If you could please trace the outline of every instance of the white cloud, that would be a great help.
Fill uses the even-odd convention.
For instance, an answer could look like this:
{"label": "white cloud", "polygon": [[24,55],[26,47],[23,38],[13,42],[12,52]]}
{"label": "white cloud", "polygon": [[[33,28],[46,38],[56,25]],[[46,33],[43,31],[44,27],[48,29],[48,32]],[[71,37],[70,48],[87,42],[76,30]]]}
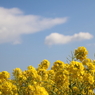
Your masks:
{"label": "white cloud", "polygon": [[67,17],[61,18],[45,18],[40,16],[32,15],[24,15],[24,14],[20,9],[16,8],[7,9],[2,7],[0,7],[0,43],[5,43],[10,42],[16,44],[22,43],[21,42],[21,35],[24,34],[28,34],[38,32],[52,27],[56,25],[61,24],[66,22],[68,18]]}
{"label": "white cloud", "polygon": [[89,34],[91,33],[85,32],[80,32],[80,33],[72,35],[73,36],[68,35],[68,36],[62,34],[56,33],[52,33],[48,36],[46,36],[45,40],[45,44],[49,45],[58,44],[65,44],[73,41],[77,41],[88,40],[94,37],[92,36],[94,35]]}

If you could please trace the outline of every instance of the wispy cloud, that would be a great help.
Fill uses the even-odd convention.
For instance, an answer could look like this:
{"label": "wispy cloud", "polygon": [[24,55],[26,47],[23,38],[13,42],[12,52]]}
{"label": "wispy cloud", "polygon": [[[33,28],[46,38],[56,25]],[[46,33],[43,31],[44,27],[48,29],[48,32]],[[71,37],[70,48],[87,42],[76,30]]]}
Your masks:
{"label": "wispy cloud", "polygon": [[21,35],[24,34],[28,34],[38,32],[43,30],[48,29],[56,25],[65,23],[66,22],[68,18],[67,17],[59,18],[45,18],[40,16],[34,15],[24,15],[23,11],[19,10],[21,9],[15,8],[8,9],[6,8],[0,7],[0,43],[5,43],[10,42],[14,44],[17,44],[21,43]]}
{"label": "wispy cloud", "polygon": [[57,33],[52,33],[48,36],[46,36],[45,40],[45,44],[49,45],[60,44],[65,44],[70,42],[77,41],[88,40],[94,37],[92,36],[94,35],[89,34],[91,33],[85,32],[80,32],[80,33],[72,35],[73,36],[69,35],[65,35]]}

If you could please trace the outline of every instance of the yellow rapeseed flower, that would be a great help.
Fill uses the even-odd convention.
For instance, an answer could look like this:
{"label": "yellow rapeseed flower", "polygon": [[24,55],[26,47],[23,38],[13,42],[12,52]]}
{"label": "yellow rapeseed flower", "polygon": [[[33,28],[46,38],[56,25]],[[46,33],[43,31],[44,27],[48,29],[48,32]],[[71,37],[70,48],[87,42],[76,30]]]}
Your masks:
{"label": "yellow rapeseed flower", "polygon": [[75,49],[75,53],[74,54],[77,60],[78,59],[81,61],[85,59],[86,59],[88,52],[86,48],[82,46],[83,47],[77,47],[79,48]]}

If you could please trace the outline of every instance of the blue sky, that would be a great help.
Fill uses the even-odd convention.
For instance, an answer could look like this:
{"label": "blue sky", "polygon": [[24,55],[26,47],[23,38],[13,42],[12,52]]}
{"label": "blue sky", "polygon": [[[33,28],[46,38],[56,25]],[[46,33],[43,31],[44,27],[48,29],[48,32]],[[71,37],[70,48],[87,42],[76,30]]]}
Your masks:
{"label": "blue sky", "polygon": [[11,0],[5,1],[7,0],[1,0],[0,3],[0,71],[5,71],[12,72],[13,69],[18,67],[22,69],[23,70],[27,69],[27,66],[31,65],[35,67],[37,67],[40,62],[45,59],[49,60],[51,63],[51,67],[56,60],[60,60],[66,62],[66,57],[72,53],[70,52],[75,50],[78,46],[83,46],[87,48],[89,52],[88,57],[94,59],[95,47],[95,0],[58,0],[29,0]]}

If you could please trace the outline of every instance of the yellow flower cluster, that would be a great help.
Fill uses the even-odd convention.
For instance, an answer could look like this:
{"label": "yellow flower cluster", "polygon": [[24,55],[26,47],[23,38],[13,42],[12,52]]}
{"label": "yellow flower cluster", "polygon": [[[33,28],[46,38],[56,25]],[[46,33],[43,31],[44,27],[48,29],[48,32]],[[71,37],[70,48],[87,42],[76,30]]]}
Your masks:
{"label": "yellow flower cluster", "polygon": [[41,62],[38,66],[38,68],[35,68],[32,66],[31,65],[27,67],[27,70],[23,71],[19,68],[17,68],[13,69],[12,76],[12,78],[10,78],[10,73],[9,73],[6,71],[4,71],[0,72],[0,95],[95,95],[94,91],[95,87],[95,60],[92,60],[88,58],[87,57],[88,52],[86,48],[84,47],[79,47],[75,50],[74,54],[75,60],[70,61],[70,63],[65,63],[59,60],[55,61],[53,64],[53,65],[50,70],[48,69],[50,64],[51,63],[47,60],[46,59]]}
{"label": "yellow flower cluster", "polygon": [[82,60],[86,58],[88,53],[87,49],[84,47],[77,47],[79,48],[75,50],[75,57],[80,60]]}

